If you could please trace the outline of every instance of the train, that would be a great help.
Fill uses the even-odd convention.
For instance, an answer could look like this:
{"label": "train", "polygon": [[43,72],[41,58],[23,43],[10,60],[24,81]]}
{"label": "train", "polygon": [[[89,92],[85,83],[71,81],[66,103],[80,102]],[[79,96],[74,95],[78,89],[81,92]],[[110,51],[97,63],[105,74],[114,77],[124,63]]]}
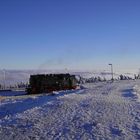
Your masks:
{"label": "train", "polygon": [[36,75],[32,75],[30,76],[29,85],[27,89],[27,93],[30,94],[35,94],[46,93],[50,93],[54,91],[55,91],[67,90],[76,89],[77,85],[77,80],[75,75],[65,74],[40,74]]}

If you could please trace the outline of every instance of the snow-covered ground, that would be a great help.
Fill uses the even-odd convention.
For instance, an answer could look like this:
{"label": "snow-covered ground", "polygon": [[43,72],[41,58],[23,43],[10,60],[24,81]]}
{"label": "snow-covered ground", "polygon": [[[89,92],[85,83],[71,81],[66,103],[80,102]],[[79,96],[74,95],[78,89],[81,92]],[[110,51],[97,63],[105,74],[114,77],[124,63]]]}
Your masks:
{"label": "snow-covered ground", "polygon": [[14,96],[8,96],[2,97],[1,94],[0,101],[0,140],[21,140],[25,139],[28,140],[33,139],[52,140],[52,139],[71,140],[73,139],[80,140],[133,140],[140,139],[140,102],[139,98],[140,92],[140,81],[135,81],[117,81],[113,83],[108,82],[104,82],[84,85],[85,89],[74,90],[70,91],[62,91],[58,94],[50,96],[44,95],[46,94],[41,95],[31,96],[26,95]]}

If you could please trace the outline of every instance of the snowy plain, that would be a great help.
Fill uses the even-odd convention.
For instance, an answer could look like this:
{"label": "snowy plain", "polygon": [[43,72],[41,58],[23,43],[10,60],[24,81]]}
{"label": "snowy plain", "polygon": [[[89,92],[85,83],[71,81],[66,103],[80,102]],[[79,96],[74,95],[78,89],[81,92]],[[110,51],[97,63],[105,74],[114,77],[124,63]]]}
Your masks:
{"label": "snowy plain", "polygon": [[[2,86],[5,82],[6,86],[8,86],[12,85],[13,86],[17,84],[18,83],[22,83],[20,82],[27,83],[29,81],[30,75],[39,74],[45,74],[56,73],[54,74],[63,73],[68,73],[76,75],[79,75],[84,78],[88,78],[97,77],[99,76],[104,79],[104,78],[109,79],[111,78],[111,74],[109,69],[109,71],[101,71],[97,70],[89,71],[80,71],[82,70],[75,72],[77,71],[68,70],[70,71],[62,70],[5,70],[5,74],[4,76],[4,71],[2,70],[0,70],[0,83]],[[128,73],[124,72],[121,72],[117,71],[119,72],[114,72],[114,77],[117,78],[118,78],[120,74],[123,74],[130,77],[134,78],[134,73],[132,72]]]}
{"label": "snowy plain", "polygon": [[[136,140],[140,140],[140,81],[129,80],[131,81],[116,81],[112,83],[110,82],[102,82],[96,83],[84,84],[85,89],[80,89],[69,91],[65,91],[55,92],[56,95],[51,95],[49,96],[45,94],[35,95],[22,95],[19,91],[20,96],[2,96],[2,93],[0,93],[0,139],[3,140],[28,140],[32,139],[39,140],[74,140]],[[17,94],[13,94],[18,95],[18,91]]]}

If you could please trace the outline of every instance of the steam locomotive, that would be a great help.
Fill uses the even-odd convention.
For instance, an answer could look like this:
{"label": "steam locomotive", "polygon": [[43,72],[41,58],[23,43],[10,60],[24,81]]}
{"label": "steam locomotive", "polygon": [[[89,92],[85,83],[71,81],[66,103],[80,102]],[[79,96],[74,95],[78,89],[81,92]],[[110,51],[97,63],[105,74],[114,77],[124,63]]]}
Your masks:
{"label": "steam locomotive", "polygon": [[76,89],[77,84],[77,80],[75,76],[76,75],[64,74],[40,74],[38,75],[31,75],[30,78],[29,83],[29,87],[27,89],[27,93],[30,94],[49,93],[53,91],[67,90]]}

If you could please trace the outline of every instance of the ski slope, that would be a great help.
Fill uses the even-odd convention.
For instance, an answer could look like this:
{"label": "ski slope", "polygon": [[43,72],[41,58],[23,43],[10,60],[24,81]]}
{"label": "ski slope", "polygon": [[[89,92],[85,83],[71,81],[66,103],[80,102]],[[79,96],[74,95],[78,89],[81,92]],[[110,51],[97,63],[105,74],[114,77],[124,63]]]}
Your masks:
{"label": "ski slope", "polygon": [[24,95],[18,96],[8,96],[0,98],[1,103],[0,106],[0,139],[5,140],[21,140],[25,139],[28,140],[33,139],[40,140],[38,139],[57,140],[70,140],[74,139],[79,140],[135,140],[140,139],[140,81],[135,81],[117,81],[113,83],[107,82],[95,83],[82,85],[86,88],[83,89],[68,91],[55,92],[56,95],[52,96],[43,95],[31,96]]}

